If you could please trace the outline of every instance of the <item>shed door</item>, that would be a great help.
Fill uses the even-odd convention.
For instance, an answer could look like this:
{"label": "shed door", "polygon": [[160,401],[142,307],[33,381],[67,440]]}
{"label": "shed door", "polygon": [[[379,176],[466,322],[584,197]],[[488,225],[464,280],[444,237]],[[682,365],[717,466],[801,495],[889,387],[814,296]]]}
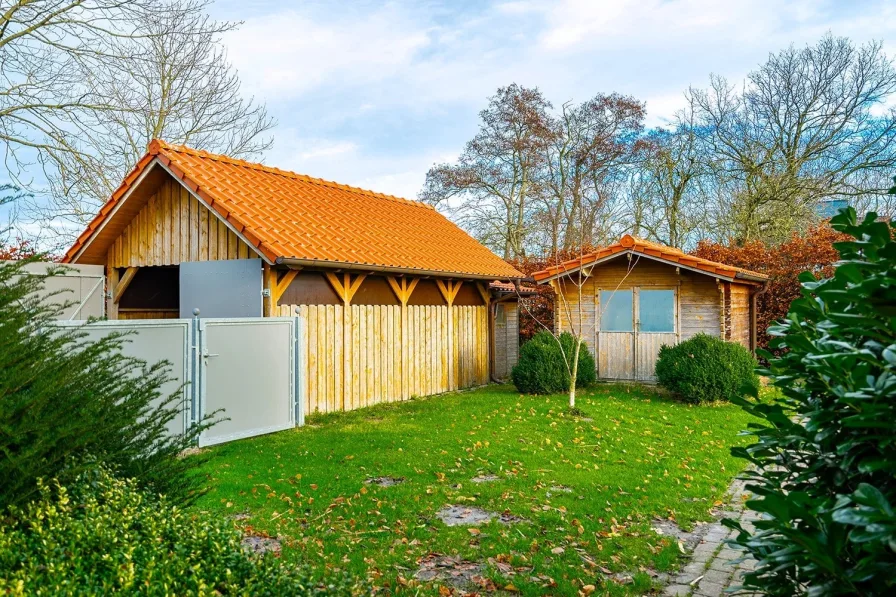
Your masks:
{"label": "shed door", "polygon": [[632,289],[620,289],[616,290],[601,290],[599,296],[600,324],[598,336],[598,376],[602,378],[629,380],[634,378],[635,360],[634,293]]}
{"label": "shed door", "polygon": [[655,366],[659,350],[662,345],[673,345],[677,343],[677,293],[675,289],[641,288],[636,289],[635,295],[636,311],[635,327],[636,331],[636,379],[644,381],[655,381]]}
{"label": "shed door", "polygon": [[677,343],[677,291],[673,288],[636,287],[630,289],[602,290],[599,297],[600,325],[598,336],[598,376],[607,379],[653,381],[656,360],[660,347],[665,344],[671,345]]}
{"label": "shed door", "polygon": [[241,259],[235,260],[188,262],[181,263],[179,269],[179,309],[181,318],[191,318],[195,308],[199,308],[201,317],[209,318],[261,317],[263,312],[262,297],[262,266],[261,259]]}

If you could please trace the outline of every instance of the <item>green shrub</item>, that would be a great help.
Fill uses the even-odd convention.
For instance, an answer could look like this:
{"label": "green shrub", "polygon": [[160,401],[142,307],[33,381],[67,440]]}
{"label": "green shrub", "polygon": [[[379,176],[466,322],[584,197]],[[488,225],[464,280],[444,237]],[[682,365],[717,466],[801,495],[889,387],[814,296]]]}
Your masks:
{"label": "green shrub", "polygon": [[68,489],[55,482],[48,485],[39,482],[39,499],[22,508],[10,508],[0,528],[0,593],[57,595],[74,594],[218,595],[223,594],[267,595],[304,595],[349,594],[349,588],[344,578],[326,588],[313,583],[306,568],[284,568],[274,556],[252,557],[242,549],[240,535],[226,519],[213,520],[181,509],[164,499],[139,489],[137,481],[115,479],[102,468],[83,472]]}
{"label": "green shrub", "polygon": [[[548,331],[541,331],[521,346],[518,362],[512,370],[512,381],[520,392],[534,394],[548,394],[568,391],[570,383],[570,372],[567,366],[567,357],[571,364],[575,349],[575,337],[567,332],[562,333],[558,339]],[[596,377],[595,362],[587,346],[583,343],[580,348],[576,381],[576,388],[586,386],[594,382]]]}
{"label": "green shrub", "polygon": [[759,380],[755,370],[757,363],[751,352],[741,345],[703,334],[699,334],[674,346],[662,346],[659,352],[655,370],[658,382],[683,400],[696,403],[730,400],[741,395],[744,385],[758,389]]}
{"label": "green shrub", "polygon": [[180,395],[162,396],[161,387],[169,378],[167,364],[151,365],[123,355],[118,351],[124,339],[114,335],[98,342],[88,342],[79,328],[54,328],[53,321],[57,308],[39,300],[44,277],[20,274],[25,262],[0,264],[0,444],[0,507],[24,503],[35,495],[37,478],[58,478],[64,484],[83,470],[79,464],[88,454],[106,463],[122,476],[138,478],[140,482],[175,501],[186,501],[196,494],[202,480],[190,473],[204,457],[177,458],[178,454],[193,444],[203,425],[180,437],[168,437],[165,426],[183,409]]}
{"label": "green shrub", "polygon": [[737,400],[747,411],[762,421],[749,427],[756,443],[731,452],[751,462],[756,469],[747,473],[747,488],[757,496],[746,505],[765,517],[755,522],[755,531],[749,533],[732,520],[724,523],[740,532],[735,541],[758,560],[756,570],[745,575],[743,582],[749,590],[772,595],[887,595],[896,594],[896,247],[889,224],[877,221],[874,213],[858,223],[851,207],[830,220],[834,229],[852,235],[856,241],[835,243],[841,257],[832,278],[818,281],[808,272],[801,275],[802,297],[792,302],[787,319],[770,328],[772,350],[781,351],[777,357],[764,353],[770,365],[763,372],[781,392],[770,401]]}

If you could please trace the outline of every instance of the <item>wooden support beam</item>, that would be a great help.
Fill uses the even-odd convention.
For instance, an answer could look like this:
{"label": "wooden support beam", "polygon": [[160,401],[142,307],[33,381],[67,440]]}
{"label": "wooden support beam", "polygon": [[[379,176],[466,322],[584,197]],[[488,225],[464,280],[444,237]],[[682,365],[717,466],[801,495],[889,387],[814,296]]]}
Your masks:
{"label": "wooden support beam", "polygon": [[446,301],[449,307],[453,306],[454,301],[464,281],[450,281],[452,280],[443,281],[437,278],[436,283],[443,297]]}
{"label": "wooden support beam", "polygon": [[491,299],[490,293],[483,283],[477,283],[476,287],[480,294],[486,306],[490,305]]}
{"label": "wooden support beam", "polygon": [[301,268],[287,270],[282,276],[273,280],[272,291],[272,298],[273,308],[276,309],[280,299],[298,274]]}
{"label": "wooden support beam", "polygon": [[396,279],[395,277],[389,276],[387,280],[396,297],[403,306],[405,307],[419,281],[419,278],[410,279],[404,278]]}
{"label": "wooden support beam", "polygon": [[118,282],[113,291],[113,303],[117,305],[120,301],[121,297],[135,276],[139,268],[137,267],[128,267],[124,274]]}

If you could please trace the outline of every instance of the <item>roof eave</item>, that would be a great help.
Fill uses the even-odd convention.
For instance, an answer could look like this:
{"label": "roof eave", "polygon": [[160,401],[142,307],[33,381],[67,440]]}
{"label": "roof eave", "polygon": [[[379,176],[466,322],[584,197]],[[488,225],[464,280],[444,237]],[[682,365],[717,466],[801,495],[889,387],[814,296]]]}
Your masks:
{"label": "roof eave", "polygon": [[437,277],[444,278],[486,280],[490,281],[499,280],[521,280],[526,277],[518,271],[519,276],[509,276],[494,274],[486,274],[459,272],[451,272],[439,270],[431,270],[418,268],[378,265],[326,260],[281,257],[276,260],[276,264],[301,267],[313,267],[325,269],[337,269],[384,273],[388,274]]}
{"label": "roof eave", "polygon": [[[586,262],[587,256],[581,259],[582,263],[567,267],[560,266],[562,270],[539,279],[538,274],[543,272],[536,272],[532,275],[538,284],[543,284],[564,276],[570,275],[586,267],[591,267],[627,254],[634,254],[640,256],[672,266],[682,268],[693,272],[728,281],[742,280],[746,282],[759,283],[765,283],[769,279],[759,274],[752,274],[748,272],[736,271],[734,275],[730,276],[694,267],[636,250],[632,247]],[[550,270],[541,270],[548,273]]]}

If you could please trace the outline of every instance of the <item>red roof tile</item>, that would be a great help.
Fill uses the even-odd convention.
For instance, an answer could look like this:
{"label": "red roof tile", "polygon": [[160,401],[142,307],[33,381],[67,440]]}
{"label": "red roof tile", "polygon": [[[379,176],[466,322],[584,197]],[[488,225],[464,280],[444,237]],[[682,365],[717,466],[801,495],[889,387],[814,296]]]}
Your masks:
{"label": "red roof tile", "polygon": [[769,278],[764,274],[692,256],[685,253],[678,249],[655,243],[629,235],[625,235],[616,243],[589,254],[534,273],[533,278],[539,283],[562,274],[569,273],[589,264],[599,261],[611,256],[628,252],[640,254],[662,261],[683,266],[701,271],[730,281],[736,278],[745,279],[753,281],[764,281]]}
{"label": "red roof tile", "polygon": [[310,177],[258,164],[153,140],[147,152],[65,256],[64,262],[72,262],[143,171],[156,159],[217,213],[231,223],[270,261],[294,259],[351,264],[359,267],[409,269],[457,275],[491,276],[495,278],[522,278],[523,274],[482,245],[429,205]]}

